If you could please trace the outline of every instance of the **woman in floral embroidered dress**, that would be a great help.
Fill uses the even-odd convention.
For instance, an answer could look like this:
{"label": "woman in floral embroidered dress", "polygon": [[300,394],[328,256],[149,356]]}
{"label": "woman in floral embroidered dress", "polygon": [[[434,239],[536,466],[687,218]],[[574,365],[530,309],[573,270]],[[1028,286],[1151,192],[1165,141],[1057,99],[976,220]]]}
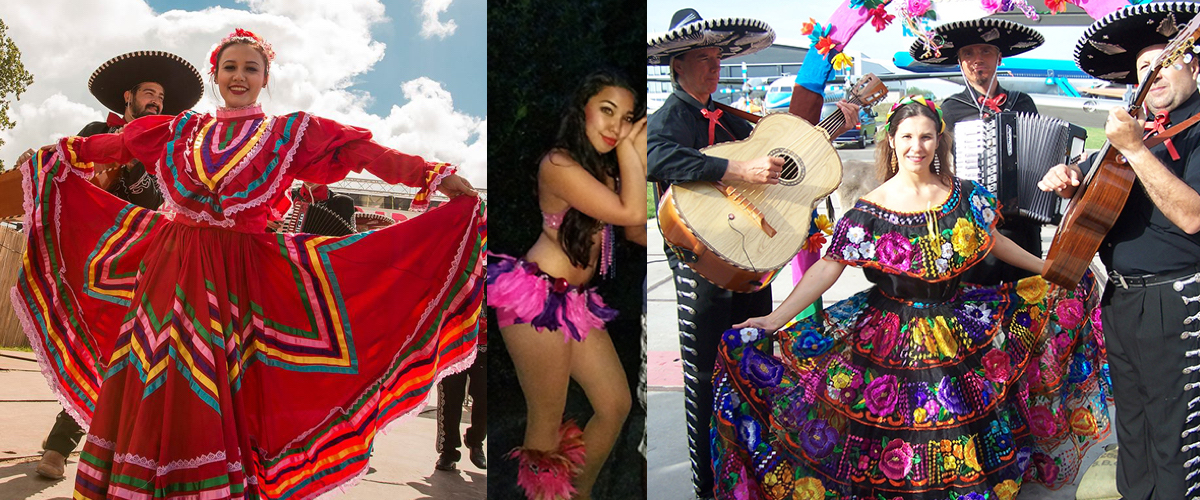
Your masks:
{"label": "woman in floral embroidered dress", "polygon": [[[211,56],[214,80],[226,105],[215,116],[188,111],[176,116],[149,116],[131,122],[118,134],[66,138],[23,165],[28,240],[24,268],[11,295],[42,368],[66,409],[89,430],[76,477],[75,498],[310,498],[346,486],[365,473],[374,435],[401,417],[416,415],[439,378],[471,364],[482,298],[482,252],[486,234],[479,197],[449,165],[430,162],[375,144],[369,132],[299,112],[276,117],[265,116],[255,100],[267,82],[273,53],[267,43],[249,31],[237,30],[218,45]],[[328,184],[364,167],[384,180],[422,188],[412,206],[419,211],[433,189],[454,198],[421,216],[381,230],[339,237],[264,233],[266,224],[294,179]],[[87,183],[94,162],[128,162],[134,157],[156,172],[166,201],[159,213],[127,204]]]}
{"label": "woman in floral embroidered dress", "polygon": [[[1073,291],[1057,289],[1037,276],[991,288],[961,284],[957,276],[988,254],[1037,273],[1043,263],[994,230],[999,218],[995,197],[976,183],[953,178],[940,109],[920,96],[909,96],[897,103],[887,117],[887,142],[881,141],[877,161],[884,184],[861,199],[838,223],[825,258],[812,267],[782,305],[768,316],[751,319],[724,334],[715,377],[715,426],[719,431],[714,462],[719,498],[1011,500],[1027,478],[1054,488],[1071,482],[1087,447],[1109,431],[1103,351],[1091,275]],[[784,324],[832,285],[846,265],[860,266],[875,286],[779,331]],[[766,355],[766,342],[779,340],[783,359]]]}

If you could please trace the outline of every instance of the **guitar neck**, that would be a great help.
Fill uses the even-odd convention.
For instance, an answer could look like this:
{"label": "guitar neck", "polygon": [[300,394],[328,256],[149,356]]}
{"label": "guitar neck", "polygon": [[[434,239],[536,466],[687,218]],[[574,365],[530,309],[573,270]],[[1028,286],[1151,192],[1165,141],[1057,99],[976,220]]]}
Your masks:
{"label": "guitar neck", "polygon": [[[841,127],[846,123],[844,115],[839,110],[831,113],[818,123],[817,126],[823,129],[832,138],[833,132]],[[861,106],[864,104],[857,95],[852,95],[846,102]]]}

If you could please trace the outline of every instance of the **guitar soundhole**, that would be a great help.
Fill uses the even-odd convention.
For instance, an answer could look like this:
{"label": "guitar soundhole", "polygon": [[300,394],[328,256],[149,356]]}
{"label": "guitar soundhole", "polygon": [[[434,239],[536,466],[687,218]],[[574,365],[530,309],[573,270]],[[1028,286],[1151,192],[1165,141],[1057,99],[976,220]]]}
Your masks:
{"label": "guitar soundhole", "polygon": [[791,186],[797,184],[803,180],[806,172],[804,162],[793,152],[784,148],[778,148],[769,152],[769,156],[783,158],[784,163],[780,177],[780,184],[787,186]]}

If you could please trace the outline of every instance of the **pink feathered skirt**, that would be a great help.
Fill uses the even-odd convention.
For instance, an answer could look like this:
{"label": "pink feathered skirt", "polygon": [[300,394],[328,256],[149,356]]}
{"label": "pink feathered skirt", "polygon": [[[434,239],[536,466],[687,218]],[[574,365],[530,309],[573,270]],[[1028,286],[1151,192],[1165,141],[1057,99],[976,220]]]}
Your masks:
{"label": "pink feathered skirt", "polygon": [[583,341],[591,329],[603,329],[606,323],[617,317],[617,311],[606,306],[601,297],[592,287],[584,288],[571,285],[564,279],[554,277],[540,271],[537,264],[503,254],[495,254],[488,252],[489,260],[487,271],[487,305],[495,309],[498,325],[502,328],[514,324],[530,324],[539,331],[552,330],[562,330],[565,342],[572,340]]}

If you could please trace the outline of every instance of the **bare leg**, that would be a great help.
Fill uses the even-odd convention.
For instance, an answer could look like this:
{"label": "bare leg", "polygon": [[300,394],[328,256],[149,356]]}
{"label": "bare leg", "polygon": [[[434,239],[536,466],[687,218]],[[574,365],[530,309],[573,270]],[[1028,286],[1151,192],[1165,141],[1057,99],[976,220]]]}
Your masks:
{"label": "bare leg", "polygon": [[539,332],[529,324],[515,324],[501,329],[501,333],[508,351],[514,363],[520,384],[527,403],[527,420],[524,447],[539,450],[556,450],[559,443],[558,431],[562,420],[570,374],[571,354],[570,344],[564,343],[561,332]]}
{"label": "bare leg", "polygon": [[583,388],[594,410],[594,414],[584,429],[584,440],[586,452],[586,460],[583,470],[575,481],[579,499],[590,499],[592,487],[622,428],[631,406],[631,398],[625,373],[607,331],[592,330],[584,342],[572,344],[570,374]]}

